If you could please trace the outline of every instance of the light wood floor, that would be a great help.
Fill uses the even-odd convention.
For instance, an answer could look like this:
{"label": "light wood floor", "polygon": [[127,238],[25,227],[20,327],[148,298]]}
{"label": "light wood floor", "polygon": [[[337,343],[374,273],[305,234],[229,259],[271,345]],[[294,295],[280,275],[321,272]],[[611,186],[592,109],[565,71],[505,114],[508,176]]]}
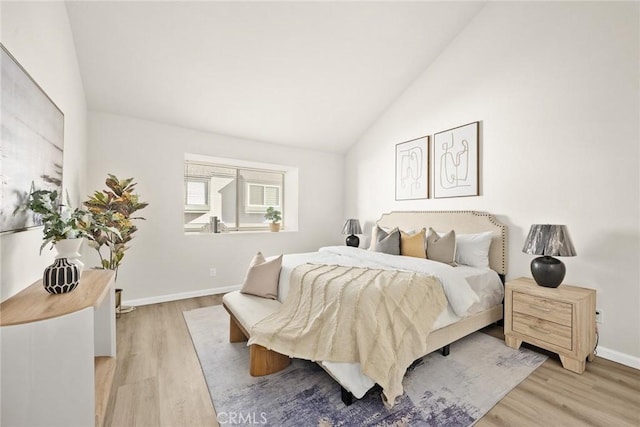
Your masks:
{"label": "light wood floor", "polygon": [[[210,296],[139,307],[134,312],[122,315],[117,321],[117,367],[104,426],[122,427],[131,426],[169,427],[188,426],[217,426],[215,414],[193,345],[182,315],[183,311],[222,303],[220,296]],[[492,426],[640,426],[640,371],[596,357],[595,361],[587,364],[587,369],[582,376],[562,369],[558,357],[551,357],[545,363],[497,404],[477,425],[481,427]],[[485,332],[502,338],[501,327],[488,327]]]}

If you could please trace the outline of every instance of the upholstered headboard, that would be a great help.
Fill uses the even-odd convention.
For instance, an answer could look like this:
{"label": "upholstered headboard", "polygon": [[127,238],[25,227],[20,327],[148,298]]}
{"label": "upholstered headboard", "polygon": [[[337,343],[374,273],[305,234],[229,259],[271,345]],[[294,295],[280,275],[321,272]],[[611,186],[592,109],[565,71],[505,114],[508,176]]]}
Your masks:
{"label": "upholstered headboard", "polygon": [[428,229],[430,227],[439,232],[446,232],[452,229],[458,234],[470,234],[490,231],[494,232],[489,253],[489,266],[501,275],[507,275],[507,227],[499,222],[493,215],[484,212],[470,211],[395,211],[382,215],[377,224],[384,227],[398,227],[402,229],[410,229],[419,230],[424,227]]}

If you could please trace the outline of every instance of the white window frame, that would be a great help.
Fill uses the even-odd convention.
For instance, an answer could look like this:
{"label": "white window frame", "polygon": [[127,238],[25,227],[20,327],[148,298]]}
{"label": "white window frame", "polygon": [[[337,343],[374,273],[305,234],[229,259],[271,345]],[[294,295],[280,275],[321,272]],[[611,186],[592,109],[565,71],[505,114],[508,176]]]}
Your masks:
{"label": "white window frame", "polygon": [[[273,207],[276,209],[281,210],[282,202],[283,186],[270,184],[265,184],[254,182],[246,182],[245,188],[246,198],[245,208],[245,212],[250,213],[265,213],[268,207]],[[270,204],[251,204],[250,195],[250,186],[254,186],[266,188],[278,188],[278,202],[276,205]]]}
{"label": "white window frame", "polygon": [[[209,180],[204,178],[200,178],[190,177],[185,176],[184,183],[184,195],[185,199],[184,202],[185,208],[183,209],[187,212],[207,212],[210,208],[209,185]],[[203,183],[205,188],[205,204],[188,204],[188,184],[191,182]]]}
{"label": "white window frame", "polygon": [[[247,189],[242,187],[239,178],[241,170],[249,170],[269,172],[282,174],[282,183],[279,194],[279,206],[273,206],[282,213],[281,230],[286,231],[298,231],[298,213],[299,209],[298,204],[298,187],[299,171],[297,167],[293,166],[280,165],[236,159],[232,159],[196,154],[185,153],[184,158],[185,162],[202,163],[214,166],[236,169],[237,175],[237,193],[242,189]],[[261,232],[270,230],[267,223],[258,227],[254,226],[243,227],[238,224],[242,199],[236,197],[236,223],[228,228],[230,232],[237,233],[256,231]],[[185,228],[185,232],[189,234],[194,234],[194,230]],[[207,231],[202,230],[195,233],[207,233]],[[183,212],[188,213],[187,209]]]}

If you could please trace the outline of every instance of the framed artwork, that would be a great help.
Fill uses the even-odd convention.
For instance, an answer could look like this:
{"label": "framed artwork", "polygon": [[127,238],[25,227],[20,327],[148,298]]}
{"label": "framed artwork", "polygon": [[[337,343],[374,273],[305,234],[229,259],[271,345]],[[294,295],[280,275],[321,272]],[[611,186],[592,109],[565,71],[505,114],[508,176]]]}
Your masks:
{"label": "framed artwork", "polygon": [[405,200],[424,199],[428,198],[429,182],[428,184],[429,144],[429,136],[423,137],[400,143],[396,145],[395,159],[396,163],[395,172],[395,200]]}
{"label": "framed artwork", "polygon": [[60,195],[62,191],[64,124],[64,116],[62,112],[10,53],[0,43],[1,89],[0,190],[0,232],[17,231],[40,225],[31,211],[14,213],[15,209],[26,202],[32,185],[37,189],[58,190]]}
{"label": "framed artwork", "polygon": [[434,134],[433,144],[433,160],[434,198],[441,198],[471,196],[479,196],[479,122],[475,122]]}

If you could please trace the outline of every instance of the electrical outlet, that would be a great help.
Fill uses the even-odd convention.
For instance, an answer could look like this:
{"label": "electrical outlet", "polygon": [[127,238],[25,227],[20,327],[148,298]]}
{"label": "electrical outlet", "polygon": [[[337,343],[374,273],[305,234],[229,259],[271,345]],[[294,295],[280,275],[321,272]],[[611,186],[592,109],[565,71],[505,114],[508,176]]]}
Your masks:
{"label": "electrical outlet", "polygon": [[601,309],[596,309],[596,323],[603,323],[603,313]]}
{"label": "electrical outlet", "polygon": [[210,275],[211,277],[215,277],[217,274],[216,268],[210,268]]}

